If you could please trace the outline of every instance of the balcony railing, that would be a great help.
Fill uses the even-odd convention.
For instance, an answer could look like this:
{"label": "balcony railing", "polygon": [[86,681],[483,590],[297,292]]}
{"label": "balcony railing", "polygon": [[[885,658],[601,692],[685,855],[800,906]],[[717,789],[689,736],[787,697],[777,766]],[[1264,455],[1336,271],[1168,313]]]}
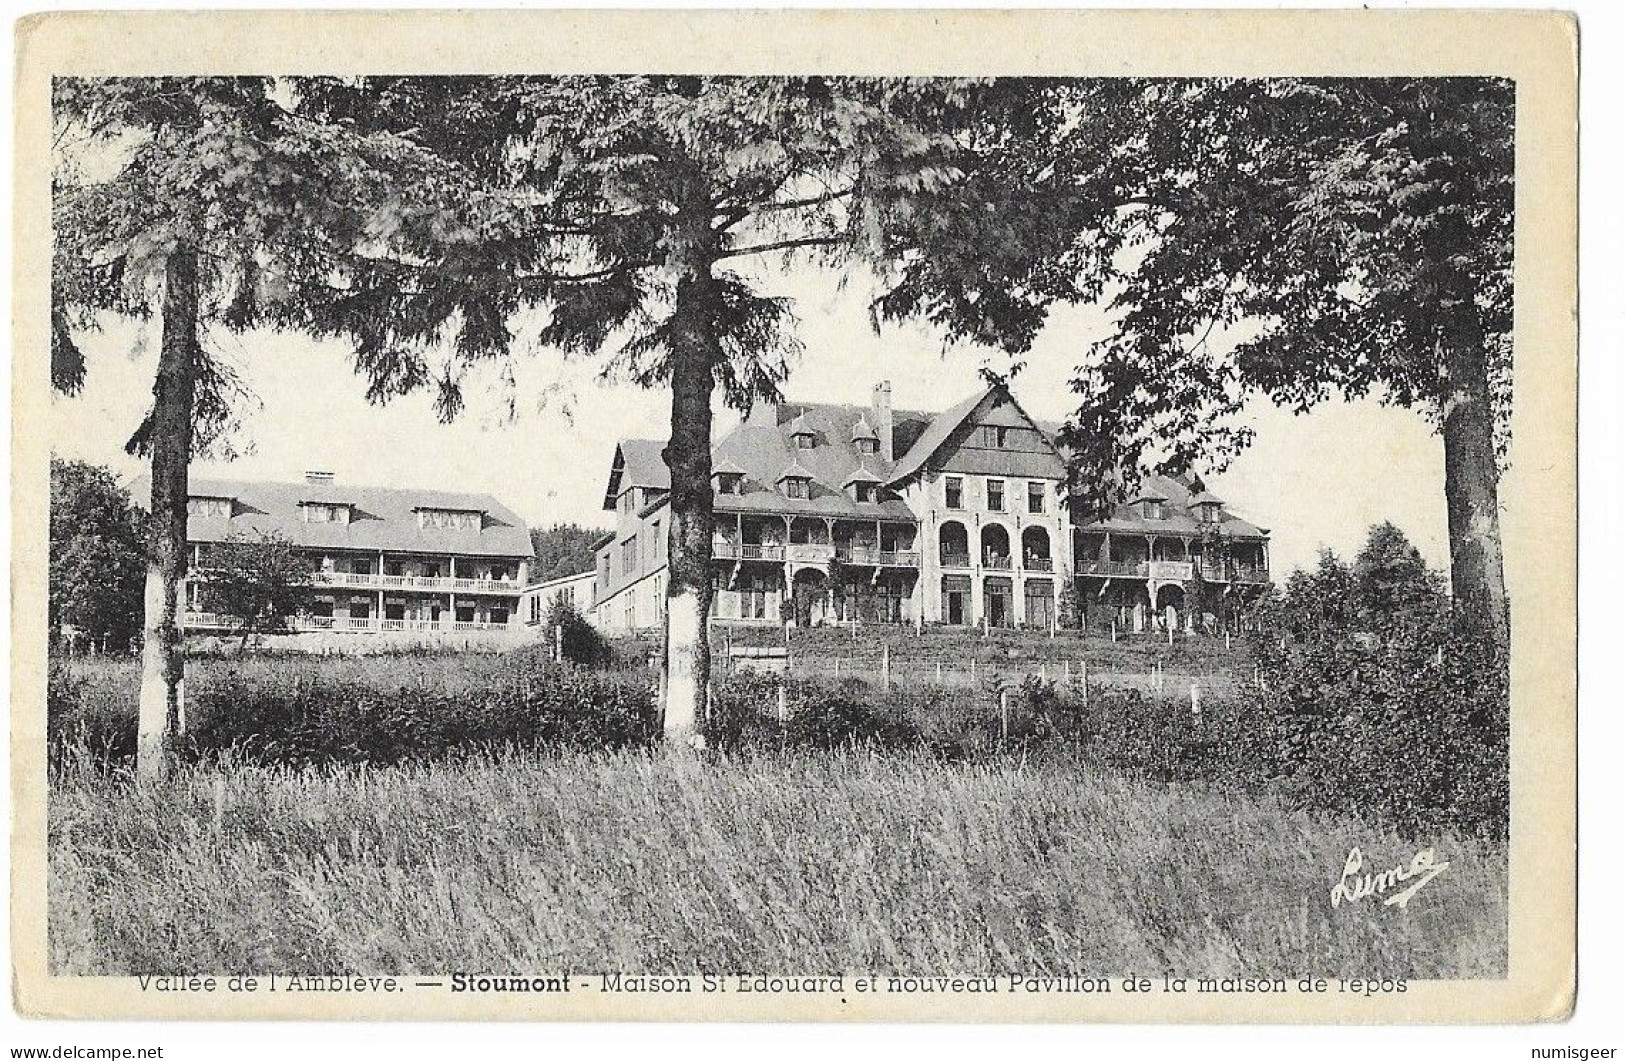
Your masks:
{"label": "balcony railing", "polygon": [[1081,565],[1081,574],[1121,577],[1145,577],[1147,573],[1147,565],[1145,561],[1125,560],[1096,560]]}
{"label": "balcony railing", "polygon": [[827,562],[835,557],[835,547],[830,544],[808,543],[788,545],[786,555],[789,560],[794,562],[823,563]]}
{"label": "balcony railing", "polygon": [[[510,629],[513,624],[488,621],[455,621],[444,617],[440,619],[396,619],[375,617],[300,615],[287,620],[287,628],[299,632],[333,630],[357,632],[429,632],[491,630]],[[236,629],[240,624],[235,618],[214,613],[189,612],[184,615],[183,626],[187,629]]]}
{"label": "balcony railing", "polygon": [[444,592],[454,591],[516,593],[522,588],[517,580],[413,575],[398,575],[331,571],[317,571],[313,577],[317,585],[353,588],[384,589],[408,589]]}
{"label": "balcony railing", "polygon": [[784,559],[784,547],[776,544],[748,543],[740,543],[714,540],[712,546],[712,556],[716,559],[735,559],[780,562]]}
{"label": "balcony railing", "polygon": [[314,581],[320,585],[328,585],[345,587],[372,588],[377,586],[376,576],[370,573],[363,573],[332,571],[317,571],[314,576]]}
{"label": "balcony railing", "polygon": [[1052,572],[1054,569],[1054,564],[1052,558],[1027,558],[1023,560],[1023,568],[1030,571],[1045,572]]}
{"label": "balcony railing", "polygon": [[232,617],[214,613],[200,612],[185,612],[182,618],[182,627],[188,629],[226,629],[233,628],[238,625],[237,620]]}
{"label": "balcony railing", "polygon": [[969,554],[943,553],[941,557],[941,566],[948,568],[971,568],[971,562]]}
{"label": "balcony railing", "polygon": [[851,546],[838,549],[837,556],[843,562],[857,565],[917,567],[919,563],[919,554],[915,551],[878,549],[871,546]]}
{"label": "balcony railing", "polygon": [[1188,561],[1153,560],[1148,563],[1148,578],[1164,581],[1190,581],[1193,576],[1193,564]]}
{"label": "balcony railing", "polygon": [[1007,570],[1011,568],[1011,557],[989,554],[984,557],[982,565],[985,569],[1002,570]]}

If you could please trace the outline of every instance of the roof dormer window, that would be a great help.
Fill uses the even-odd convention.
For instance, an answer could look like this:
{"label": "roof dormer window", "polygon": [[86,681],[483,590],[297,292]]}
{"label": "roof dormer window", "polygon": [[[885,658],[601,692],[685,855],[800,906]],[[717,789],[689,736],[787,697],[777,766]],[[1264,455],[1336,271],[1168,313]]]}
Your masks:
{"label": "roof dormer window", "polygon": [[219,518],[230,519],[234,514],[234,502],[231,497],[193,496],[188,498],[187,507],[189,516],[195,516],[205,518]]}
{"label": "roof dormer window", "polygon": [[797,415],[788,426],[788,433],[792,446],[797,449],[808,450],[815,448],[817,436],[812,426],[803,413]]}
{"label": "roof dormer window", "polygon": [[868,421],[867,416],[860,416],[852,431],[852,441],[855,449],[861,455],[873,455],[879,452],[879,439],[878,435]]}
{"label": "roof dormer window", "polygon": [[1199,479],[1192,483],[1192,496],[1189,502],[1189,508],[1193,510],[1199,522],[1214,524],[1222,522],[1222,499],[1206,490]]}
{"label": "roof dormer window", "polygon": [[779,476],[779,485],[785,496],[794,499],[809,499],[812,476],[811,472],[794,460],[791,465]]}
{"label": "roof dormer window", "polygon": [[850,492],[853,499],[859,502],[874,502],[879,500],[879,491],[881,484],[879,477],[861,465],[853,472],[844,485]]}
{"label": "roof dormer window", "polygon": [[424,529],[478,531],[483,528],[483,511],[435,508],[418,508],[420,528]]}
{"label": "roof dormer window", "polygon": [[1163,499],[1146,498],[1139,501],[1142,517],[1148,520],[1165,520],[1165,509]]}
{"label": "roof dormer window", "polygon": [[352,508],[349,504],[325,502],[303,501],[299,506],[302,521],[308,523],[318,523],[347,524],[351,522]]}
{"label": "roof dormer window", "polygon": [[745,470],[733,461],[725,458],[713,466],[712,477],[716,493],[724,495],[739,495],[743,493],[743,485],[745,477]]}

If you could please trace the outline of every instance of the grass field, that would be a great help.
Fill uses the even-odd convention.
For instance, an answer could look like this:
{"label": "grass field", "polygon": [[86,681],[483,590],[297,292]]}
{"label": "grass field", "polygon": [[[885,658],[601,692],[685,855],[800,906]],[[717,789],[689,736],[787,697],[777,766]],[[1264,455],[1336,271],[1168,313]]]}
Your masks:
{"label": "grass field", "polygon": [[472,762],[374,770],[186,767],[168,786],[143,790],[99,772],[61,774],[50,804],[50,958],[57,973],[314,972],[833,970],[961,973],[1038,972],[1450,977],[1503,976],[1506,880],[1501,849],[1443,836],[1435,845],[1452,867],[1402,909],[1369,903],[1332,909],[1328,895],[1353,844],[1377,867],[1409,860],[1415,848],[1369,823],[1301,814],[1272,803],[1116,779],[1068,757],[977,766],[862,754],[695,760],[628,752],[535,757],[495,756]]}
{"label": "grass field", "polygon": [[[389,765],[269,765],[226,752],[184,764],[164,786],[143,788],[70,745],[52,775],[48,837],[51,965],[57,973],[570,971],[1000,973],[1490,978],[1505,975],[1506,895],[1505,845],[1446,833],[1425,838],[1451,867],[1401,908],[1370,900],[1333,909],[1329,899],[1351,847],[1360,846],[1373,872],[1409,861],[1422,843],[1373,820],[1290,808],[1270,793],[1162,783],[1112,771],[1078,745],[1052,745],[958,761],[911,751],[801,750],[670,755],[651,750],[522,752],[491,748]],[[361,688],[375,703],[331,704],[328,711],[376,711],[408,690],[433,690],[439,704],[478,703],[534,676],[517,657],[435,655],[364,659],[195,660],[188,695],[209,712],[236,710],[242,699]],[[126,717],[134,711],[134,665],[127,661],[80,663],[82,714]]]}

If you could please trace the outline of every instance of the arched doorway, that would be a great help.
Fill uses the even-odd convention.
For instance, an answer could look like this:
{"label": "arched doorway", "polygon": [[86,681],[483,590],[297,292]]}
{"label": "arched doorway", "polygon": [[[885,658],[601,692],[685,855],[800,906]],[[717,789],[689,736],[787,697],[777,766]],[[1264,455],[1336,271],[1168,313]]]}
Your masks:
{"label": "arched doorway", "polygon": [[821,569],[808,567],[796,571],[793,577],[791,591],[794,621],[797,626],[804,628],[822,624],[830,617],[831,609],[828,578]]}
{"label": "arched doorway", "polygon": [[1159,630],[1166,631],[1171,629],[1177,630],[1187,606],[1186,596],[1183,587],[1170,582],[1159,587],[1156,592],[1155,609]]}
{"label": "arched doorway", "polygon": [[964,525],[955,521],[944,521],[939,528],[939,554],[942,567],[970,567],[970,552],[967,532]]}

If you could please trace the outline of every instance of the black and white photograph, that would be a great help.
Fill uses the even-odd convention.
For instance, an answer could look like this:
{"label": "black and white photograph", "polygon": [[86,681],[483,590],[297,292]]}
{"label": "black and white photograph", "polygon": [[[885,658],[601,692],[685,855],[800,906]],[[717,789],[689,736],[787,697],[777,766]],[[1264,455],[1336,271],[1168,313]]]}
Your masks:
{"label": "black and white photograph", "polygon": [[748,72],[710,60],[459,68],[352,56],[343,70],[293,60],[280,40],[253,63],[35,63],[38,92],[19,100],[19,136],[38,139],[37,270],[19,337],[17,493],[37,496],[36,605],[14,615],[14,660],[34,653],[38,704],[14,692],[14,756],[31,755],[38,877],[13,889],[40,918],[18,1005],[72,1015],[515,1016],[527,1019],[1394,1020],[1554,1020],[1572,1007],[1573,903],[1512,879],[1512,850],[1557,851],[1547,881],[1573,880],[1573,275],[1528,266],[1562,231],[1525,243],[1531,188],[1573,201],[1573,172],[1529,170],[1529,127],[1572,105],[1572,40],[1557,18],[1518,23],[1548,79],[1493,62],[1375,73],[1031,68],[897,71],[825,59]]}

